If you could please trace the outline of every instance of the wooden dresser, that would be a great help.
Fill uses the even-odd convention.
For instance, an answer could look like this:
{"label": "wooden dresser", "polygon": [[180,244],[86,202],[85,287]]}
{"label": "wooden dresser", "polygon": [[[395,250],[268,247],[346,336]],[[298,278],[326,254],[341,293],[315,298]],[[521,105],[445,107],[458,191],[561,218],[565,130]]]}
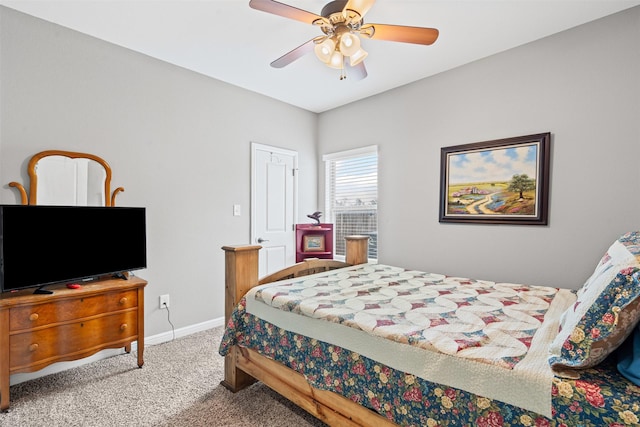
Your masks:
{"label": "wooden dresser", "polygon": [[64,285],[47,286],[55,293],[48,295],[33,294],[34,288],[0,295],[0,410],[9,409],[10,374],[36,371],[56,362],[80,359],[91,355],[103,349],[124,347],[125,351],[130,352],[132,342],[137,341],[137,360],[139,368],[143,366],[144,334],[144,288],[148,282],[136,277],[131,277],[127,280],[109,279],[85,284],[79,289],[69,289]]}

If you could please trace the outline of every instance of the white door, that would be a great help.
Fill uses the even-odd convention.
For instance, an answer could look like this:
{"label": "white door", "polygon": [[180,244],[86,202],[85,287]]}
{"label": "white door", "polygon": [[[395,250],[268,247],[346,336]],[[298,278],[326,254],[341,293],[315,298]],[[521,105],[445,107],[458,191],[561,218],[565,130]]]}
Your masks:
{"label": "white door", "polygon": [[263,247],[259,252],[259,276],[262,277],[294,263],[295,259],[295,242],[294,223],[297,213],[296,203],[298,154],[294,151],[264,145],[252,142],[252,176],[251,239],[253,244],[258,244]]}

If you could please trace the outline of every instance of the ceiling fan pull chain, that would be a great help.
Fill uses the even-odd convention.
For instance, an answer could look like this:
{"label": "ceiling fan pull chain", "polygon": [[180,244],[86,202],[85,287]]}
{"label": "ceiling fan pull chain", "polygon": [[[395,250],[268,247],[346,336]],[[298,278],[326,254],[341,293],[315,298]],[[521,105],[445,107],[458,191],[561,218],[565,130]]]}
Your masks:
{"label": "ceiling fan pull chain", "polygon": [[343,56],[341,64],[340,73],[340,78],[339,78],[341,81],[346,79],[347,77],[345,70],[344,63],[344,56]]}

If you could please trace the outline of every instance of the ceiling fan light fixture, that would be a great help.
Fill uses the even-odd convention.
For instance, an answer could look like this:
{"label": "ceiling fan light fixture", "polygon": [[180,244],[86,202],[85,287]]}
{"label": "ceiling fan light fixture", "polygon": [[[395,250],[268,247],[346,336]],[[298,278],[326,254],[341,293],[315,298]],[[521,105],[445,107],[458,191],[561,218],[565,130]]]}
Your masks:
{"label": "ceiling fan light fixture", "polygon": [[324,41],[316,45],[314,49],[316,55],[322,62],[327,63],[330,61],[332,55],[335,50],[335,41],[330,38],[326,38]]}
{"label": "ceiling fan light fixture", "polygon": [[368,56],[368,52],[361,48],[359,48],[356,52],[351,55],[350,56],[350,64],[352,67],[359,64],[360,63]]}
{"label": "ceiling fan light fixture", "polygon": [[356,53],[360,48],[360,39],[354,34],[348,33],[344,33],[340,38],[340,51],[346,56],[350,56]]}

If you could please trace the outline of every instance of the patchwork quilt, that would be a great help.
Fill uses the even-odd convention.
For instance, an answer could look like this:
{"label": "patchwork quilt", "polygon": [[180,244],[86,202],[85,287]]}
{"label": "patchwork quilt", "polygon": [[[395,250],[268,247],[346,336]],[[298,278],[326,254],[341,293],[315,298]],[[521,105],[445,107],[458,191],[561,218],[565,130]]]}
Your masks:
{"label": "patchwork quilt", "polygon": [[[551,414],[551,387],[553,376],[547,361],[547,349],[557,331],[559,315],[576,299],[572,292],[555,288],[484,281],[415,271],[379,264],[365,264],[322,274],[284,281],[255,288],[247,296],[247,311],[288,330],[327,341],[422,378],[460,388],[517,405],[547,416]],[[374,345],[370,342],[372,336],[377,338]]]}

